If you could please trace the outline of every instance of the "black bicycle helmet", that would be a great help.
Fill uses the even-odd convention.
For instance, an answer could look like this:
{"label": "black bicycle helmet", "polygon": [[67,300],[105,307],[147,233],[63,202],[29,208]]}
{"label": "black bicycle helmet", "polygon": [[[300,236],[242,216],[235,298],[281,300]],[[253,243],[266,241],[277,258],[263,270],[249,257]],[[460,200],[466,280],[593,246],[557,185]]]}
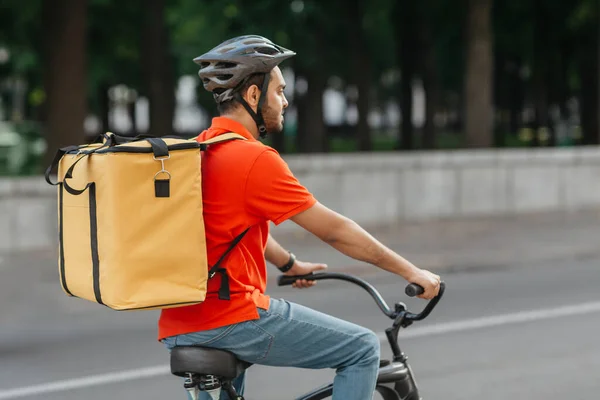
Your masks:
{"label": "black bicycle helmet", "polygon": [[[261,36],[255,35],[244,35],[227,40],[194,60],[200,67],[198,74],[206,90],[212,93],[216,102],[220,103],[234,99],[240,102],[252,116],[257,124],[262,138],[266,133],[261,110],[269,80],[269,72],[287,58],[293,57],[296,53],[280,46]],[[265,77],[259,102],[258,113],[254,112],[235,89],[242,85],[247,78],[256,73],[264,73]]]}

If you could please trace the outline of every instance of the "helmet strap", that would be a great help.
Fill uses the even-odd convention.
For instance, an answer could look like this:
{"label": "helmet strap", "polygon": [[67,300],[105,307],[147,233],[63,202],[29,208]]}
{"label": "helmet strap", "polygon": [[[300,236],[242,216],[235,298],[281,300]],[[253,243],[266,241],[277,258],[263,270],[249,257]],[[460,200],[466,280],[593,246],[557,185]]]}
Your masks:
{"label": "helmet strap", "polygon": [[257,126],[259,133],[259,138],[265,138],[268,132],[266,128],[262,113],[262,108],[266,99],[268,87],[270,79],[270,73],[266,73],[264,79],[262,86],[258,104],[257,107],[257,112],[254,111],[244,99],[239,92],[236,92],[234,96],[237,101],[241,103],[254,120]]}

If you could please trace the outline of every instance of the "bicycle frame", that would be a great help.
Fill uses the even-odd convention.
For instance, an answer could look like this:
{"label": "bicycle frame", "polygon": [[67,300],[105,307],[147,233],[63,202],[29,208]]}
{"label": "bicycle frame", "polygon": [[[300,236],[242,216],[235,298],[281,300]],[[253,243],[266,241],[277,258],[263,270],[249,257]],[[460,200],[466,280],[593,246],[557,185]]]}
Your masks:
{"label": "bicycle frame", "polygon": [[[376,387],[376,391],[380,393],[384,400],[420,400],[418,390],[410,366],[401,361],[397,361],[380,368],[378,379]],[[331,383],[316,389],[295,399],[298,400],[321,400],[331,397],[333,393],[333,384]]]}
{"label": "bicycle frame", "polygon": [[[419,314],[410,313],[404,304],[400,302],[395,304],[394,309],[390,308],[380,294],[371,284],[357,277],[339,273],[318,273],[301,276],[280,276],[278,280],[278,286],[290,285],[298,279],[317,280],[335,279],[347,281],[356,284],[366,290],[373,298],[383,313],[394,321],[391,327],[385,330],[386,336],[393,354],[393,358],[391,362],[387,360],[382,361],[379,371],[376,387],[376,391],[380,393],[384,400],[420,400],[419,391],[411,368],[407,362],[407,358],[398,345],[398,336],[400,329],[410,326],[413,322],[425,319],[437,305],[445,290],[445,283],[441,282],[439,293],[435,298],[431,300]],[[333,383],[318,388],[297,398],[296,400],[321,400],[332,396],[333,390]],[[412,296],[422,293],[422,288],[412,283],[406,289],[406,293]]]}

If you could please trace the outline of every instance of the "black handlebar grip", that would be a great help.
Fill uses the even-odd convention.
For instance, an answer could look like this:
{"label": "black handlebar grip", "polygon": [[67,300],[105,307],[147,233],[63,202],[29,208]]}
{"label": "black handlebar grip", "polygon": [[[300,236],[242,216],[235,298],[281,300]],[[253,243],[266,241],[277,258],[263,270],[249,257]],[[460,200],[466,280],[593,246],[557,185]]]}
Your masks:
{"label": "black handlebar grip", "polygon": [[405,289],[405,293],[410,297],[414,297],[424,293],[424,288],[418,284],[412,283],[408,285],[407,285]]}
{"label": "black handlebar grip", "polygon": [[304,275],[300,275],[290,276],[280,275],[278,278],[278,286],[282,286],[291,285],[295,282],[300,279],[315,280],[313,275],[311,272],[310,274]]}

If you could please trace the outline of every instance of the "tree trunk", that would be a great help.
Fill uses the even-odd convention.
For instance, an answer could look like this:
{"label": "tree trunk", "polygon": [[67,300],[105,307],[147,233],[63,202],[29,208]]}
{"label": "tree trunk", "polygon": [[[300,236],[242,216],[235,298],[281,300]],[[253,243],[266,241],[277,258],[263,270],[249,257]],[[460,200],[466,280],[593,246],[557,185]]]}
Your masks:
{"label": "tree trunk", "polygon": [[[426,97],[426,107],[425,124],[423,130],[423,138],[422,147],[426,149],[432,149],[436,147],[436,137],[435,116],[438,105],[439,93],[439,88],[437,74],[437,65],[435,57],[434,38],[433,25],[431,19],[431,14],[427,9],[434,5],[430,0],[421,4],[419,11],[421,17],[420,21],[421,53],[421,65],[423,84]],[[425,10],[422,6],[426,6]]]}
{"label": "tree trunk", "polygon": [[535,111],[534,135],[531,144],[533,147],[540,146],[540,134],[541,130],[549,129],[548,106],[549,93],[548,89],[549,65],[551,61],[549,58],[549,41],[549,30],[548,21],[549,17],[543,0],[534,0],[535,15],[534,36],[534,51],[533,74],[532,78],[533,84],[533,98]]}
{"label": "tree trunk", "polygon": [[[309,138],[308,125],[307,123],[309,114],[308,111],[308,96],[307,91],[301,94],[296,91],[294,98],[296,109],[296,120],[297,122],[295,143],[296,141],[296,152],[300,153],[304,153],[308,152],[309,144]],[[298,83],[301,79],[308,79],[303,75],[307,72],[299,62],[295,68],[295,77],[296,81],[294,86],[297,87]]]}
{"label": "tree trunk", "polygon": [[327,139],[325,125],[323,117],[323,94],[326,87],[326,76],[318,71],[308,69],[303,71],[305,75],[304,76],[308,83],[308,87],[307,92],[297,98],[297,147],[299,152],[306,153],[326,152],[329,150],[326,144]]}
{"label": "tree trunk", "polygon": [[600,7],[596,6],[596,17],[597,29],[598,29],[596,37],[596,51],[595,49],[596,57],[595,56],[596,64],[596,80],[597,78],[596,87],[596,106],[595,110],[596,118],[596,132],[595,143],[600,143],[600,79],[598,75],[598,71],[600,68]]}
{"label": "tree trunk", "polygon": [[410,150],[414,148],[414,129],[412,121],[413,107],[413,101],[412,84],[415,77],[416,69],[416,61],[419,56],[419,46],[416,45],[416,32],[418,24],[416,24],[416,5],[414,1],[397,0],[394,4],[393,17],[393,24],[395,31],[397,50],[401,72],[400,95],[400,103],[402,120],[398,137],[398,142],[397,149]]}
{"label": "tree trunk", "polygon": [[494,78],[494,87],[493,104],[495,104],[497,110],[499,111],[500,117],[496,124],[494,131],[494,145],[498,147],[505,147],[505,142],[504,138],[505,133],[509,131],[510,118],[508,110],[510,109],[510,105],[509,96],[510,98],[509,86],[513,65],[509,64],[509,60],[505,54],[495,51],[494,70],[493,74]]}
{"label": "tree trunk", "polygon": [[367,58],[363,56],[359,59],[359,63],[358,86],[359,97],[357,103],[358,112],[359,116],[357,128],[357,145],[359,151],[372,151],[372,145],[370,127],[368,123],[368,118],[370,106],[370,87],[371,85],[369,69],[370,71],[370,63]]}
{"label": "tree trunk", "polygon": [[465,85],[466,143],[468,147],[491,147],[493,143],[493,115],[492,92],[493,81],[492,72],[493,66],[491,12],[492,0],[468,0],[467,39],[467,52]]}
{"label": "tree trunk", "polygon": [[86,91],[87,87],[86,50],[87,2],[83,0],[45,0],[43,4],[44,48],[44,85],[46,93],[47,139],[48,148],[45,157],[45,164],[49,164],[58,148],[68,145],[81,144],[85,141],[84,122],[87,111]]}
{"label": "tree trunk", "polygon": [[129,133],[129,135],[134,137],[138,135],[137,127],[136,108],[136,102],[135,100],[133,101],[128,101],[126,105],[128,114],[131,122],[131,129]]}
{"label": "tree trunk", "polygon": [[101,123],[101,134],[111,130],[110,123],[109,115],[110,109],[110,99],[108,93],[110,86],[107,82],[103,82],[98,85],[98,90],[97,94],[99,103],[99,111]]}
{"label": "tree trunk", "polygon": [[535,113],[534,134],[531,145],[535,147],[540,146],[540,134],[542,130],[549,129],[548,106],[548,93],[545,80],[541,76],[535,77],[534,75],[534,97]]}
{"label": "tree trunk", "polygon": [[327,152],[329,149],[323,115],[323,96],[326,86],[326,76],[321,72],[315,71],[309,75],[308,86],[308,90],[306,95],[307,105],[307,114],[308,118],[306,122],[308,142],[308,152]]}
{"label": "tree trunk", "polygon": [[412,150],[414,147],[414,128],[412,120],[413,108],[413,100],[412,83],[414,76],[413,70],[406,68],[408,64],[412,63],[412,61],[406,63],[402,63],[404,66],[401,84],[401,115],[402,119],[401,126],[400,141],[399,148],[403,150]]}
{"label": "tree trunk", "polygon": [[596,46],[589,45],[588,51],[584,51],[580,61],[580,74],[583,84],[581,88],[581,124],[583,132],[583,144],[590,145],[599,144],[599,122],[597,114],[599,105],[598,76],[598,55],[594,52]]}
{"label": "tree trunk", "polygon": [[368,116],[370,107],[371,67],[369,48],[367,45],[361,17],[364,15],[364,2],[357,0],[351,0],[347,3],[347,10],[350,23],[347,24],[348,30],[348,37],[350,41],[352,72],[352,80],[358,89],[358,98],[357,103],[358,113],[357,136],[357,147],[359,151],[370,151],[372,147],[370,129],[368,122]]}
{"label": "tree trunk", "polygon": [[522,62],[520,58],[513,58],[511,61],[515,67],[509,71],[507,75],[507,87],[508,95],[507,95],[509,111],[509,131],[511,135],[517,135],[522,126],[523,123],[521,114],[524,107],[525,89],[525,83],[520,75],[520,70],[522,67]]}
{"label": "tree trunk", "polygon": [[573,60],[573,56],[571,50],[567,44],[565,39],[556,38],[556,47],[552,47],[552,57],[549,63],[549,71],[548,80],[549,84],[548,97],[548,105],[557,105],[559,114],[557,120],[554,120],[550,114],[548,114],[548,120],[551,127],[550,146],[556,146],[559,141],[557,123],[563,124],[568,117],[567,105],[569,89],[568,83],[569,79],[569,71],[570,65],[569,60]]}
{"label": "tree trunk", "polygon": [[169,54],[169,42],[168,33],[164,19],[165,0],[148,0],[145,4],[141,51],[142,69],[145,85],[145,91],[149,101],[150,124],[148,134],[154,136],[161,136],[172,134],[175,105],[175,85],[172,61]]}
{"label": "tree trunk", "polygon": [[[600,123],[598,115],[600,100],[600,91],[599,89],[600,81],[598,72],[600,64],[600,36],[591,23],[579,32],[577,43],[577,50],[579,69],[581,81],[580,97],[581,105],[580,110],[581,126],[583,133],[582,144],[589,145],[595,145],[600,144]],[[593,11],[597,19],[600,12],[599,7],[594,7]]]}

